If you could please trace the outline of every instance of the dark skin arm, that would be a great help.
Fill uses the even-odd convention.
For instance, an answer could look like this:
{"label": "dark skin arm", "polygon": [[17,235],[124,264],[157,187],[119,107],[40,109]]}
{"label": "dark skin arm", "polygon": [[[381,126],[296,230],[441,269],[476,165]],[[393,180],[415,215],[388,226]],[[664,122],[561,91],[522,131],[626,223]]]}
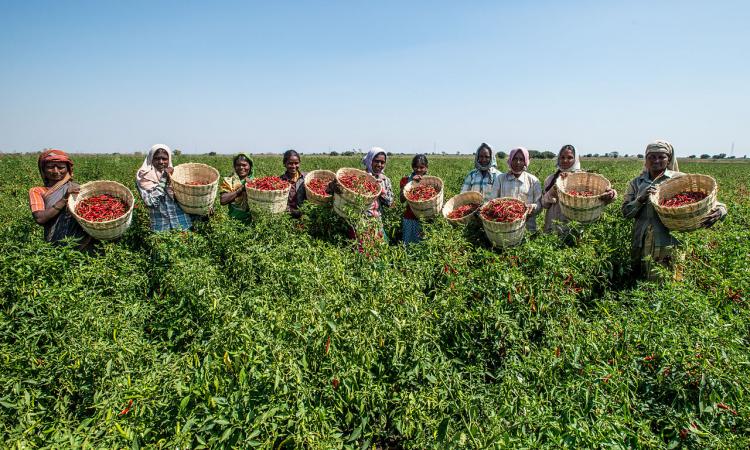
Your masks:
{"label": "dark skin arm", "polygon": [[37,224],[43,225],[52,220],[60,214],[60,212],[66,208],[68,197],[72,194],[78,194],[80,191],[80,186],[75,183],[71,183],[71,185],[68,189],[64,197],[53,204],[51,207],[44,210],[33,212],[32,215]]}
{"label": "dark skin arm", "polygon": [[221,194],[220,199],[220,203],[222,206],[228,204],[232,202],[246,190],[244,184],[239,188],[232,192],[226,192]]}

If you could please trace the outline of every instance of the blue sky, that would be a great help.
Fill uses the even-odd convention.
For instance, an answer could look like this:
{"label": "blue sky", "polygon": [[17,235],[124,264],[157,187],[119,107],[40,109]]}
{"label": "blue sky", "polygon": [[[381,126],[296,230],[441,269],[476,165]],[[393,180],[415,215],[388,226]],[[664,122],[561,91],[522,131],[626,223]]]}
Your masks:
{"label": "blue sky", "polygon": [[729,152],[735,142],[735,156],[750,154],[750,1],[689,2],[491,2],[270,2],[100,1],[50,2],[0,0],[0,151],[34,151],[50,146],[77,152],[130,152],[147,150],[153,143],[166,143],[185,152],[279,152],[289,148],[310,152],[381,146],[394,152],[443,151],[471,152],[484,140],[500,151],[517,146],[553,151],[570,142],[582,152],[641,152],[649,141],[660,137],[671,141],[680,155]]}

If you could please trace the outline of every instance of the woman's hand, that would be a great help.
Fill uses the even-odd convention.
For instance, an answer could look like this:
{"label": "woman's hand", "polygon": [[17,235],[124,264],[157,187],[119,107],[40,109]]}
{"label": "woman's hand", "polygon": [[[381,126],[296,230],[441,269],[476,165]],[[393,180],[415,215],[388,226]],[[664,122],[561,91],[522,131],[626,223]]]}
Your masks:
{"label": "woman's hand", "polygon": [[526,205],[527,211],[527,215],[531,215],[536,209],[537,204],[530,203]]}
{"label": "woman's hand", "polygon": [[610,188],[600,195],[600,197],[605,203],[609,203],[613,201],[617,196],[617,194],[616,190]]}
{"label": "woman's hand", "polygon": [[701,226],[708,228],[714,225],[722,216],[721,210],[718,207],[711,210],[701,223]]}
{"label": "woman's hand", "polygon": [[80,187],[77,183],[71,182],[64,196],[65,200],[71,195],[76,195],[80,193]]}
{"label": "woman's hand", "polygon": [[569,174],[569,172],[560,172],[559,177],[564,180],[565,179],[566,179]]}
{"label": "woman's hand", "polygon": [[649,187],[645,189],[638,195],[637,200],[638,202],[642,203],[646,203],[650,195],[656,192],[656,186],[652,185],[649,186]]}
{"label": "woman's hand", "polygon": [[415,175],[412,177],[412,181],[416,182],[420,182],[422,178],[422,176],[420,175]]}

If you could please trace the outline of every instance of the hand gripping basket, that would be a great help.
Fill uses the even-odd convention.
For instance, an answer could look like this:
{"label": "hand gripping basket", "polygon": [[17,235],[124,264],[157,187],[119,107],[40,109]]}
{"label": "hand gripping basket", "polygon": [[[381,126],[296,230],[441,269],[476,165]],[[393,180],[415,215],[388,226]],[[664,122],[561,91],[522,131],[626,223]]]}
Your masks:
{"label": "hand gripping basket", "polygon": [[521,201],[508,197],[491,199],[480,208],[479,215],[482,222],[485,233],[489,241],[496,247],[510,247],[516,245],[522,241],[526,228],[526,222],[528,211],[525,211],[522,217],[512,222],[496,222],[485,219],[482,213],[488,206],[504,200],[510,200]]}
{"label": "hand gripping basket", "polygon": [[[443,181],[439,177],[429,176],[423,176],[419,182],[411,181],[404,186],[404,193],[408,203],[412,211],[416,217],[426,219],[435,217],[439,215],[443,204],[444,195],[443,186]],[[417,201],[409,200],[408,194],[411,189],[420,185],[430,185],[436,188],[439,193],[430,199],[422,201]]]}
{"label": "hand gripping basket", "polygon": [[[88,235],[100,240],[110,240],[118,238],[128,229],[132,221],[132,214],[134,206],[134,198],[132,192],[127,188],[118,182],[101,180],[89,182],[81,185],[79,194],[68,196],[67,206],[69,211],[75,219],[81,226]],[[109,221],[99,222],[94,222],[85,220],[76,213],[76,209],[79,203],[85,199],[102,194],[106,194],[123,200],[128,206],[126,213],[118,218]]]}
{"label": "hand gripping basket", "polygon": [[[171,185],[174,192],[175,198],[185,212],[190,214],[199,215],[207,215],[213,207],[218,188],[219,172],[214,168],[205,164],[195,163],[185,163],[174,167],[174,171],[171,177]],[[201,185],[190,185],[189,182],[201,182]]]}
{"label": "hand gripping basket", "polygon": [[321,179],[327,182],[326,184],[332,181],[336,178],[336,174],[334,172],[327,170],[315,170],[305,174],[304,182],[307,200],[317,205],[322,205],[329,204],[333,198],[332,196],[323,196],[315,192],[309,188],[308,183],[315,179]]}
{"label": "hand gripping basket", "polygon": [[[340,168],[336,173],[336,177],[341,193],[335,193],[333,205],[335,212],[340,216],[346,219],[356,219],[369,209],[372,204],[382,191],[382,187],[373,176],[361,170],[352,168]],[[374,194],[363,195],[346,188],[340,181],[343,175],[350,175],[365,176],[371,181],[377,184],[378,188],[378,192]]]}
{"label": "hand gripping basket", "polygon": [[[600,196],[607,190],[611,188],[611,184],[607,179],[600,175],[594,173],[584,172],[575,172],[568,174],[566,178],[559,177],[556,183],[558,194],[558,199],[562,213],[568,218],[583,223],[589,223],[598,219],[603,212],[607,204]],[[578,191],[591,191],[595,196],[587,197],[570,195],[568,192],[573,190]]]}
{"label": "hand gripping basket", "polygon": [[[655,193],[650,195],[650,200],[664,226],[672,231],[692,231],[701,227],[701,223],[706,215],[714,208],[717,200],[717,184],[714,178],[706,175],[694,174],[688,174],[669,179],[657,185]],[[706,194],[705,198],[697,202],[677,207],[669,207],[661,206],[659,202],[673,197],[680,192],[700,192]]]}
{"label": "hand gripping basket", "polygon": [[448,216],[452,211],[461,206],[472,203],[479,204],[481,208],[483,201],[483,197],[481,193],[473,191],[466,191],[468,192],[461,193],[448,200],[444,205],[442,209],[442,214],[451,224],[456,226],[461,225],[466,225],[473,221],[475,221],[477,216],[476,211],[459,219],[450,219]]}
{"label": "hand gripping basket", "polygon": [[253,209],[257,209],[275,214],[284,212],[287,210],[289,194],[291,187],[289,184],[285,189],[275,190],[261,190],[250,187],[250,179],[246,184],[246,193],[249,207]]}

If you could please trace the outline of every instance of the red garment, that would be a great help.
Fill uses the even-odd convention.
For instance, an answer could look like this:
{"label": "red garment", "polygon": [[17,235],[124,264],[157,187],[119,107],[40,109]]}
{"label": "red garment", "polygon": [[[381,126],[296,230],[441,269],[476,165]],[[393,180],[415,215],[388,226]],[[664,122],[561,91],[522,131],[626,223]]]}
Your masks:
{"label": "red garment", "polygon": [[[407,202],[407,204],[403,217],[406,219],[417,220],[417,218],[414,214],[410,207]],[[402,191],[404,187],[409,181],[409,177],[407,176],[408,177],[403,177],[400,181],[400,187]]]}

